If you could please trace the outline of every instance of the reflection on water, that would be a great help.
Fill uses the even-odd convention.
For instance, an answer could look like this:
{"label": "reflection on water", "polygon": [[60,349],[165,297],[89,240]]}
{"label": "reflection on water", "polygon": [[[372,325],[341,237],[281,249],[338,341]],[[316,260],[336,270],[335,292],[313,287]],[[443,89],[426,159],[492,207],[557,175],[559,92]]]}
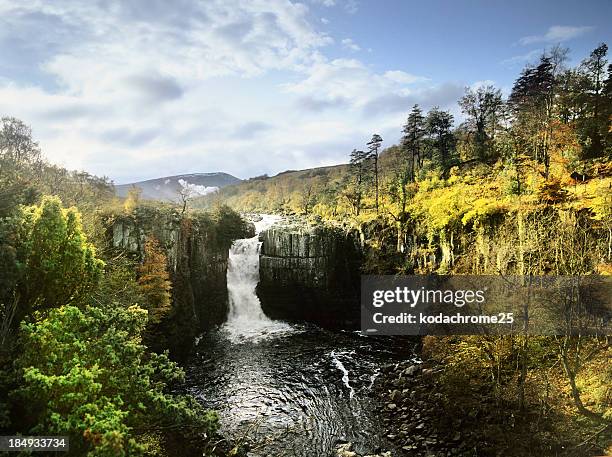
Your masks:
{"label": "reflection on water", "polygon": [[354,332],[332,332],[313,327],[296,327],[295,331],[267,339],[251,339],[240,342],[227,338],[227,333],[222,330],[205,336],[199,341],[196,354],[187,364],[188,389],[207,406],[221,412],[222,432],[235,440],[247,434],[260,444],[248,455],[257,456],[329,456],[339,441],[350,441],[356,444],[356,450],[365,453],[390,447],[383,439],[384,430],[373,412],[373,402],[370,398],[370,389],[382,364],[412,356],[403,351],[390,339],[364,337]]}

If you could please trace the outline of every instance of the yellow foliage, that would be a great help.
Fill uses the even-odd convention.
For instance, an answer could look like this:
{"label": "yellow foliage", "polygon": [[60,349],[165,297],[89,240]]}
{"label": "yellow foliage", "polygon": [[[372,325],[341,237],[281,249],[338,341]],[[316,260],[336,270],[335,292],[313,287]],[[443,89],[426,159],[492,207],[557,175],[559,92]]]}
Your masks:
{"label": "yellow foliage", "polygon": [[144,253],[144,260],[142,264],[138,269],[139,276],[138,281],[142,293],[145,297],[149,311],[150,320],[155,323],[159,322],[170,310],[171,306],[170,298],[171,284],[169,275],[167,269],[167,257],[160,247],[157,239],[151,237],[145,242]]}
{"label": "yellow foliage", "polygon": [[141,198],[142,190],[137,187],[132,187],[128,192],[128,194],[124,202],[124,209],[126,213],[130,213],[139,205]]}
{"label": "yellow foliage", "polygon": [[506,213],[509,209],[509,205],[505,200],[501,200],[497,198],[479,198],[473,202],[473,208],[466,213],[465,213],[462,219],[462,224],[466,225],[470,223],[478,223],[498,214]]}

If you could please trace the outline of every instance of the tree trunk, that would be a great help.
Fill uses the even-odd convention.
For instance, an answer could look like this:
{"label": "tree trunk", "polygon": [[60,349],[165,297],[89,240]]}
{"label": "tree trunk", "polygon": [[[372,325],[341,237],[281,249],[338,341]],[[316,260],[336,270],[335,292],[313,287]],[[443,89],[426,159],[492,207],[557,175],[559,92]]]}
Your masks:
{"label": "tree trunk", "polygon": [[576,381],[577,369],[572,369],[568,355],[568,346],[567,348],[568,337],[565,337],[561,350],[561,362],[569,382],[573,401],[580,414],[599,423],[609,423],[602,416],[592,411],[585,407],[581,399],[579,389],[577,388]]}

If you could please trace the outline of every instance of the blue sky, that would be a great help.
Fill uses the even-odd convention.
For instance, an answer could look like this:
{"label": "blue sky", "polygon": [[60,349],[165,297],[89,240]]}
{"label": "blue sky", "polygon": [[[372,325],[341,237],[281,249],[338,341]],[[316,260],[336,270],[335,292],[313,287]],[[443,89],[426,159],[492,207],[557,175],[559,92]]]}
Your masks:
{"label": "blue sky", "polygon": [[407,112],[416,101],[426,109],[437,104],[462,119],[456,103],[465,87],[491,82],[507,93],[525,63],[536,61],[542,51],[559,43],[571,49],[570,64],[578,63],[602,40],[612,46],[612,1],[459,1],[271,0],[177,0],[104,0],[0,1],[0,114],[18,117],[30,124],[47,157],[55,163],[108,176],[119,183],[179,173],[223,171],[242,177],[344,162],[353,147],[361,147],[373,132],[381,133],[387,146],[397,141]]}

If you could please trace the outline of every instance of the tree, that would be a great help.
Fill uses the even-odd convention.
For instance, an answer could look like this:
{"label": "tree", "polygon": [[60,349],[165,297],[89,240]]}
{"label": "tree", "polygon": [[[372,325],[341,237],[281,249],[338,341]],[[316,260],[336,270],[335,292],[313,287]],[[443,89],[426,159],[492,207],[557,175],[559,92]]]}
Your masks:
{"label": "tree", "polygon": [[145,447],[138,439],[145,431],[170,429],[177,430],[195,430],[211,434],[217,429],[218,419],[214,412],[206,411],[193,397],[167,394],[167,386],[184,380],[184,372],[164,354],[149,353],[142,343],[142,336],[147,324],[147,312],[138,306],[106,305],[80,308],[65,306],[51,311],[46,319],[38,323],[22,324],[23,351],[16,363],[23,373],[23,380],[13,397],[25,410],[26,425],[33,434],[69,435],[71,451],[74,455],[109,457],[144,455]]}
{"label": "tree", "polygon": [[383,140],[381,136],[375,133],[367,144],[368,148],[368,152],[367,157],[372,161],[373,165],[374,178],[375,188],[375,200],[376,212],[379,213],[379,153],[381,145]]}
{"label": "tree", "polygon": [[36,182],[35,177],[42,165],[40,149],[38,143],[33,140],[30,127],[18,119],[10,117],[2,117],[0,121],[0,217],[9,214],[20,204],[32,204],[38,196],[34,183]]}
{"label": "tree", "polygon": [[435,165],[442,170],[445,176],[454,162],[453,152],[454,150],[454,137],[451,131],[453,123],[453,117],[448,111],[441,111],[438,107],[434,107],[428,112],[426,120],[426,130],[433,148],[432,155],[432,160]]}
{"label": "tree", "polygon": [[602,43],[591,53],[589,57],[583,61],[580,67],[580,71],[584,74],[586,82],[586,86],[583,91],[586,96],[586,115],[583,119],[582,123],[585,136],[588,141],[585,147],[584,158],[591,158],[603,155],[603,139],[607,134],[609,123],[609,106],[604,107],[605,93],[605,72],[608,62],[606,58],[608,48],[606,44]]}
{"label": "tree", "polygon": [[412,183],[415,179],[415,167],[417,166],[422,167],[422,157],[421,153],[423,145],[423,139],[425,132],[424,118],[421,110],[417,103],[415,104],[412,109],[402,130],[403,134],[402,141],[402,145],[408,156],[407,161],[410,167],[409,179]]}
{"label": "tree", "polygon": [[181,187],[178,190],[179,197],[182,204],[182,210],[181,214],[184,214],[186,211],[189,203],[198,193],[196,189],[196,185],[187,182],[179,178],[179,183]]}
{"label": "tree", "polygon": [[596,338],[585,338],[581,336],[566,336],[557,338],[558,344],[558,355],[570,386],[571,396],[575,406],[580,414],[588,418],[597,422],[606,424],[610,427],[610,419],[609,414],[600,414],[587,408],[582,400],[581,393],[576,381],[578,375],[591,360],[603,353],[608,359],[611,355],[611,350],[610,337]]}
{"label": "tree", "polygon": [[412,196],[416,185],[410,186],[414,179],[414,171],[412,167],[406,166],[412,164],[412,156],[407,159],[405,147],[391,146],[385,152],[387,160],[386,165],[391,172],[388,182],[388,194],[393,204],[385,208],[387,214],[391,216],[395,223],[397,230],[397,237],[396,252],[403,252],[405,247],[405,235],[407,228],[406,224],[408,217],[406,209],[410,196]]}
{"label": "tree", "polygon": [[226,205],[221,204],[215,206],[212,215],[213,219],[216,223],[216,236],[219,246],[225,249],[229,249],[234,240],[254,235],[252,224],[242,218],[240,214],[230,207]]}
{"label": "tree", "polygon": [[524,69],[521,75],[516,81],[509,99],[510,106],[512,107],[515,119],[514,126],[530,147],[534,159],[544,165],[545,170],[544,175],[548,179],[550,163],[549,149],[552,125],[555,79],[555,70],[560,67],[558,62],[548,55],[543,55],[537,67],[528,67]]}
{"label": "tree", "polygon": [[171,308],[170,293],[172,287],[167,269],[167,257],[160,247],[159,242],[155,237],[149,237],[146,241],[144,247],[144,256],[143,263],[138,268],[139,277],[138,281],[141,291],[146,301],[146,307],[149,311],[149,317],[152,323],[159,323],[162,318],[169,313]]}
{"label": "tree", "polygon": [[316,197],[315,192],[313,188],[314,187],[311,180],[308,180],[302,188],[299,199],[299,204],[301,212],[305,215],[309,215],[312,209],[316,202]]}
{"label": "tree", "polygon": [[495,137],[495,133],[498,121],[498,117],[503,104],[500,90],[490,85],[486,86],[481,86],[476,89],[466,88],[466,94],[458,101],[462,111],[467,117],[466,124],[474,138],[475,150],[476,156],[480,161],[484,161],[491,156],[491,147]]}
{"label": "tree", "polygon": [[64,209],[58,197],[44,197],[40,205],[26,208],[23,215],[23,223],[21,239],[26,243],[21,263],[25,266],[15,292],[18,299],[18,309],[16,310],[14,324],[18,324],[23,318],[34,312],[41,312],[64,305],[82,303],[96,287],[103,271],[104,262],[97,258],[94,246],[88,242],[82,227],[79,212],[74,208]]}
{"label": "tree", "polygon": [[353,177],[351,185],[346,194],[346,196],[354,211],[356,216],[359,216],[361,209],[364,188],[368,179],[369,171],[368,154],[363,151],[354,149],[350,155],[350,168],[352,177]]}
{"label": "tree", "polygon": [[40,163],[41,153],[38,143],[33,140],[31,128],[21,121],[12,117],[4,117],[0,119],[0,178],[4,177],[8,174],[15,172],[17,168],[28,166],[33,166]]}

